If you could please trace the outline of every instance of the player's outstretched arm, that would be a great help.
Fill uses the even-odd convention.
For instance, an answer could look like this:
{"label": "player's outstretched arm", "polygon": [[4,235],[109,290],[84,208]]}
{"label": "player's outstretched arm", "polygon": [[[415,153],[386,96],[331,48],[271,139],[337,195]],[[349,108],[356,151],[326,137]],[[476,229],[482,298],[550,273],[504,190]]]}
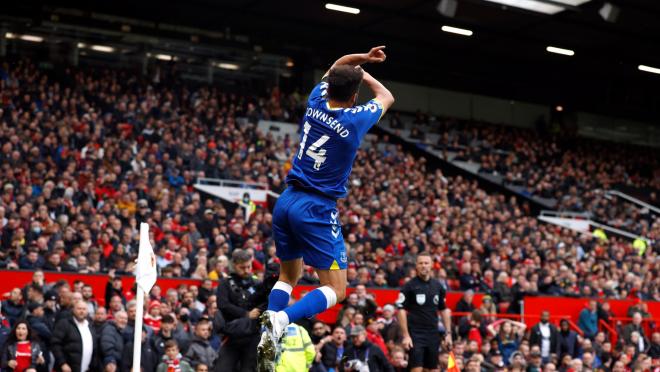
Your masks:
{"label": "player's outstretched arm", "polygon": [[379,63],[385,61],[386,56],[383,50],[386,46],[378,46],[373,48],[367,53],[361,53],[344,55],[334,62],[331,68],[342,65],[349,65],[356,66],[361,65],[365,63]]}
{"label": "player's outstretched arm", "polygon": [[383,108],[383,114],[391,107],[395,100],[392,94],[386,87],[367,72],[363,70],[363,81],[372,92],[377,100],[382,104]]}

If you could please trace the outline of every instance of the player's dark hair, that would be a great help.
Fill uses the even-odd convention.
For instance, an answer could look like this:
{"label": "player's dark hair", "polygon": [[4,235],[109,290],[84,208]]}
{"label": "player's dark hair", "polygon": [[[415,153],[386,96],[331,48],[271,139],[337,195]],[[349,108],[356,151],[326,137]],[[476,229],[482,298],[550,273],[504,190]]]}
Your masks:
{"label": "player's dark hair", "polygon": [[338,101],[343,102],[349,101],[354,94],[357,93],[363,78],[363,69],[350,65],[341,65],[330,69],[328,76],[328,88],[327,90],[328,98]]}

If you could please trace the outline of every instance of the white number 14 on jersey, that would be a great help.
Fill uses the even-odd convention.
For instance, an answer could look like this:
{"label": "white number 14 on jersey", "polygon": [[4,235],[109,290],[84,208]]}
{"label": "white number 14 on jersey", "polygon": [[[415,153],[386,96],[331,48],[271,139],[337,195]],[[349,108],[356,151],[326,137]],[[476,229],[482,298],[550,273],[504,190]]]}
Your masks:
{"label": "white number 14 on jersey", "polygon": [[[312,144],[311,144],[305,153],[306,155],[311,157],[315,161],[314,166],[314,170],[319,170],[321,165],[326,161],[326,150],[320,148],[328,141],[330,137],[328,135],[324,135]],[[298,159],[302,159],[304,149],[311,126],[308,122],[305,122],[304,127],[303,137],[300,144],[300,149],[298,155]]]}

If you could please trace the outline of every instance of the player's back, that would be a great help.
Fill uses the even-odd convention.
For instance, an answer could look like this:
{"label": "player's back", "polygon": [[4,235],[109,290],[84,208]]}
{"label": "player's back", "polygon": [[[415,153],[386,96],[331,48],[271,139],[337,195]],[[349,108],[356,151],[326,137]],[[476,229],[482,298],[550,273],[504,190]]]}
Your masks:
{"label": "player's back", "polygon": [[358,148],[367,131],[380,119],[383,109],[381,104],[376,100],[372,100],[363,105],[356,106],[351,108],[331,107],[326,97],[327,83],[322,82],[315,87],[310,95],[307,108],[301,124],[300,145],[294,156],[292,169],[287,177],[287,183],[296,185],[302,188],[311,189],[335,199],[345,197],[348,191],[346,186]]}

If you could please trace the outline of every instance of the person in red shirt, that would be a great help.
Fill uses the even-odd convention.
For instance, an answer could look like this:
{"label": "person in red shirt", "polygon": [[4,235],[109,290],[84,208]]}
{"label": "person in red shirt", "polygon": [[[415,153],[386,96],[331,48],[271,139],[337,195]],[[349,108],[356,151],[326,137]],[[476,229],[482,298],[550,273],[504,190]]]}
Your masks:
{"label": "person in red shirt", "polygon": [[155,300],[150,302],[148,309],[148,313],[144,317],[144,324],[152,328],[155,333],[159,333],[161,326],[161,303]]}
{"label": "person in red shirt", "polygon": [[44,355],[44,349],[40,342],[33,339],[31,329],[26,320],[19,320],[12,330],[7,341],[3,347],[1,357],[1,368],[4,370],[11,370],[15,372],[47,372]]}
{"label": "person in red shirt", "polygon": [[383,328],[383,324],[378,322],[374,319],[370,317],[366,330],[367,340],[380,348],[387,359],[389,360],[389,352],[383,337],[380,332],[380,329]]}

